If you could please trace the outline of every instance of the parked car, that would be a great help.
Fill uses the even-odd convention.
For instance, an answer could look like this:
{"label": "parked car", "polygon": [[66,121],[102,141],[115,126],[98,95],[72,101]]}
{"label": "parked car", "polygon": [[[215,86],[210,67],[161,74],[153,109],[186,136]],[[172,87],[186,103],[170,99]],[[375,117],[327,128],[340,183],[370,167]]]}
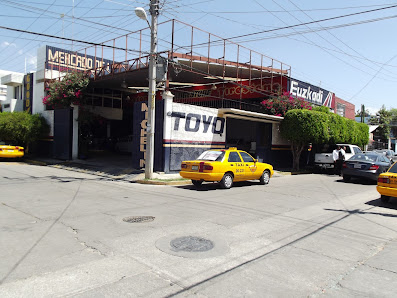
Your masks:
{"label": "parked car", "polygon": [[362,152],[360,148],[358,146],[349,144],[325,144],[322,148],[321,152],[315,153],[315,157],[314,162],[316,167],[325,169],[334,168],[333,151],[335,149],[339,146],[344,147],[346,148],[345,153],[345,160],[348,160],[354,155]]}
{"label": "parked car", "polygon": [[184,178],[191,179],[193,184],[198,188],[205,181],[220,182],[220,186],[225,189],[228,189],[232,187],[234,181],[259,180],[261,184],[268,184],[274,172],[272,165],[265,163],[259,162],[246,152],[239,150],[232,146],[231,148],[222,150],[209,150],[202,153],[196,160],[184,161],[181,164],[181,168],[180,175]]}
{"label": "parked car", "polygon": [[[373,151],[383,154],[389,159],[393,162],[396,161],[393,159],[397,157],[394,156],[394,151],[387,149],[377,149]],[[397,162],[397,159],[396,160]]]}
{"label": "parked car", "polygon": [[20,146],[8,145],[5,144],[5,142],[0,142],[0,158],[22,158],[24,155],[24,147]]}
{"label": "parked car", "polygon": [[381,173],[386,172],[391,165],[391,162],[385,155],[374,152],[369,153],[360,153],[353,156],[347,161],[343,162],[342,172],[343,180],[348,183],[352,177],[357,178],[363,178],[371,180],[377,181],[378,177]]}
{"label": "parked car", "polygon": [[397,197],[397,163],[394,163],[392,167],[389,168],[387,172],[380,174],[377,181],[377,190],[381,195],[381,201],[384,202],[388,202],[390,199],[390,197]]}

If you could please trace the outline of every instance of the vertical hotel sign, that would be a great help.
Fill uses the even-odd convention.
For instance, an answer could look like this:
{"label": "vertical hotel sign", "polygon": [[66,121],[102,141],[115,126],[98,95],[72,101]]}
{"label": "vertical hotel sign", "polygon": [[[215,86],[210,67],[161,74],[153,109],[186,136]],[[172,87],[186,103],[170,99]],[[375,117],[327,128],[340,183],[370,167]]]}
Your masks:
{"label": "vertical hotel sign", "polygon": [[33,73],[31,73],[24,76],[23,84],[24,88],[23,106],[23,110],[28,112],[28,113],[32,114],[32,108],[33,88]]}

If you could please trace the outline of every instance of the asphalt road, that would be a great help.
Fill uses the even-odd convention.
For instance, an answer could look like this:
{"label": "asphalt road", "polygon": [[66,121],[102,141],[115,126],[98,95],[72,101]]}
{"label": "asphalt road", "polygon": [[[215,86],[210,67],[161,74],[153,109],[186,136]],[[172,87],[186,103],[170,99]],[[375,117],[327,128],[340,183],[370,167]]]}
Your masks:
{"label": "asphalt road", "polygon": [[174,297],[241,297],[245,296],[260,297],[395,297],[397,285],[397,198],[386,204],[381,203],[374,184],[356,182],[344,184],[338,176],[315,174],[275,177],[265,187],[257,182],[238,183],[230,190],[219,189],[216,184],[207,184],[198,191],[190,185],[178,186],[162,186],[112,181],[103,177],[49,167],[30,165],[14,162],[0,162],[0,297]]}

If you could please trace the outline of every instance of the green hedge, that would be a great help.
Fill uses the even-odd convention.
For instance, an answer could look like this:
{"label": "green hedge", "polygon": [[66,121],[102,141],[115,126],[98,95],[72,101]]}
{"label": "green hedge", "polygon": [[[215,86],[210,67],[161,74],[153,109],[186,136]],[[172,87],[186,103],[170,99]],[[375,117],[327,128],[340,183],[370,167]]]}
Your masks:
{"label": "green hedge", "polygon": [[353,120],[348,119],[332,113],[328,113],[306,110],[289,110],[286,114],[281,124],[281,134],[287,139],[293,142],[305,144],[312,143],[318,144],[325,143],[340,143],[355,144],[360,146],[368,144],[369,134],[368,124],[358,123]]}
{"label": "green hedge", "polygon": [[30,143],[34,142],[40,138],[44,134],[48,133],[49,127],[44,119],[41,115],[37,114],[32,115],[28,113],[24,112],[4,112],[0,114],[0,140],[7,142],[14,143],[22,146],[26,146]]}

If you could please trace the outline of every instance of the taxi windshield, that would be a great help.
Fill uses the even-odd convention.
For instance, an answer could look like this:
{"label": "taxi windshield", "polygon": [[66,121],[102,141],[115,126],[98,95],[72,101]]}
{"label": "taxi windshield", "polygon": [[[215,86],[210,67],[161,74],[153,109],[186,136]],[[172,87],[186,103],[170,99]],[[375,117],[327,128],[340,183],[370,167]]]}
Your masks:
{"label": "taxi windshield", "polygon": [[205,151],[196,159],[199,160],[216,161],[220,161],[222,160],[224,155],[224,151]]}

